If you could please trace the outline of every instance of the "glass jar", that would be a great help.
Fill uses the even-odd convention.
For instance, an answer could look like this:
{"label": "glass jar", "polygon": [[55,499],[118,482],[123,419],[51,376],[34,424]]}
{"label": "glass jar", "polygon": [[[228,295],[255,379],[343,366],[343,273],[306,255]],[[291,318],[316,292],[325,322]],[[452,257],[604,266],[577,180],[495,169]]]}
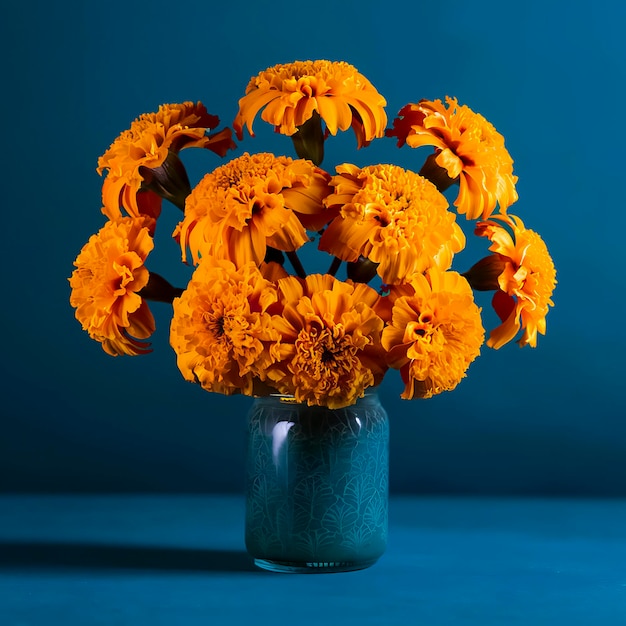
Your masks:
{"label": "glass jar", "polygon": [[389,434],[388,415],[373,391],[349,407],[334,409],[297,403],[292,397],[277,395],[255,399],[248,416],[247,480],[246,503],[246,548],[260,568],[284,572],[333,572],[363,569],[375,563],[386,549],[388,512]]}

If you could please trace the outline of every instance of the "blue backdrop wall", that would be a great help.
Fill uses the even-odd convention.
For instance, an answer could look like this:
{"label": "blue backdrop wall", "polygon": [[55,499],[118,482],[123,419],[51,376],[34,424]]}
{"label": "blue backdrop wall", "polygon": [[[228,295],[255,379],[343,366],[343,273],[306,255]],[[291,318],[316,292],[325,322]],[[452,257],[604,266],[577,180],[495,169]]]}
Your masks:
{"label": "blue backdrop wall", "polygon": [[[428,401],[401,402],[399,376],[386,379],[380,395],[392,418],[391,480],[394,491],[482,493],[626,494],[626,405],[622,388],[625,349],[622,256],[624,227],[622,149],[626,139],[622,108],[626,82],[626,5],[600,0],[588,5],[531,0],[506,10],[499,1],[402,2],[228,3],[111,0],[106,3],[76,2],[69,5],[35,2],[17,5],[0,26],[5,94],[2,100],[2,307],[0,491],[51,491],[100,490],[239,491],[243,485],[244,418],[250,399],[213,396],[182,380],[168,344],[168,305],[153,306],[158,326],[150,356],[111,359],[81,329],[68,303],[71,263],[88,237],[102,225],[97,158],[134,118],[167,102],[201,100],[229,126],[249,78],[271,64],[309,58],[343,59],[357,66],[387,98],[390,119],[408,101],[452,95],[486,116],[505,136],[519,176],[517,213],[547,241],[558,269],[557,305],[548,316],[548,333],[534,350],[510,345],[497,352],[485,348],[457,390]],[[324,166],[348,159],[362,164],[392,160],[409,166],[411,155],[386,141],[355,154],[353,137],[348,133],[333,144]],[[290,152],[290,143],[256,120],[257,139],[246,139],[239,149]],[[220,162],[211,152],[183,155],[194,179]],[[175,249],[164,244],[152,267],[166,274]],[[176,223],[176,209],[167,207],[163,219]]]}

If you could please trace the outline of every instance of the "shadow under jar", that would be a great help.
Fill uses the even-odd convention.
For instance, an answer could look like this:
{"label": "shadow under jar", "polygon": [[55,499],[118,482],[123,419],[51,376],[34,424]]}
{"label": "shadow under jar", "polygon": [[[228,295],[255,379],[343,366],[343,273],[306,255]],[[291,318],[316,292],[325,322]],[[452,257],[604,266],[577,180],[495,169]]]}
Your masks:
{"label": "shadow under jar", "polygon": [[280,572],[313,573],[359,570],[373,565],[385,551],[387,540],[388,512],[389,428],[388,415],[373,391],[349,407],[334,409],[297,403],[291,396],[274,395],[255,399],[248,415],[246,515],[245,545],[257,567]]}

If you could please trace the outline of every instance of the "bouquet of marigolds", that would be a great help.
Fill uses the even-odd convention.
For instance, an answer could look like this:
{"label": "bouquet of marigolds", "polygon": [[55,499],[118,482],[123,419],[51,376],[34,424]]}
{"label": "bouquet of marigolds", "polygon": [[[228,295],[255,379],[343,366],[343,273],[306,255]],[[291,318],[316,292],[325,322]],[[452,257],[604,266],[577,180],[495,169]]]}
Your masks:
{"label": "bouquet of marigolds", "polygon": [[[173,311],[169,339],[183,377],[214,393],[257,395],[290,394],[299,402],[335,408],[351,405],[369,388],[380,384],[388,369],[398,370],[404,385],[402,399],[427,398],[456,387],[486,340],[480,311],[473,292],[493,290],[492,304],[502,324],[490,330],[486,344],[495,349],[516,338],[521,346],[536,346],[538,333],[543,335],[556,279],[555,267],[542,238],[508,210],[518,198],[512,160],[501,136],[484,117],[452,98],[407,103],[388,125],[385,98],[349,63],[320,60],[282,64],[266,69],[249,81],[232,126],[239,142],[258,114],[279,133],[292,138],[294,157],[251,151],[226,161],[225,156],[237,148],[230,128],[216,130],[220,121],[199,102],[160,105],[158,112],[140,115],[98,160],[98,172],[105,176],[101,195],[106,222],[79,252],[72,275],[70,302],[82,327],[111,355],[141,355],[151,350],[147,340],[156,328],[149,301],[171,302]],[[358,149],[378,140],[396,142],[399,148],[430,146],[427,157],[410,170],[389,163],[359,167],[347,161],[328,171],[321,168],[326,140],[352,127]],[[190,275],[187,285],[178,288],[148,268],[163,199],[183,212],[173,234]],[[456,214],[474,222],[473,233],[489,240],[487,255],[463,273],[452,270],[453,259],[467,244]],[[192,187],[179,153],[190,147],[208,149],[225,160]],[[328,272],[308,275],[297,252],[306,245],[328,254]],[[458,189],[452,208],[443,192]]]}

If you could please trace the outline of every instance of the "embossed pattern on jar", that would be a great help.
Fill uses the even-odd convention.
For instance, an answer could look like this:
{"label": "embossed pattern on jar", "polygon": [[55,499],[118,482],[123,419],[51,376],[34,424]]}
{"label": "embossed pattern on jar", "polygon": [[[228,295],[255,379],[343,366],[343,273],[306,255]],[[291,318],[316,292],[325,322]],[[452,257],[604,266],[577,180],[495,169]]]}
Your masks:
{"label": "embossed pattern on jar", "polygon": [[248,417],[246,520],[246,546],[258,567],[283,572],[335,572],[362,569],[375,563],[386,549],[388,512],[389,434],[388,416],[375,393],[369,393],[354,405],[341,409],[302,405],[287,396],[273,396],[255,399]]}

